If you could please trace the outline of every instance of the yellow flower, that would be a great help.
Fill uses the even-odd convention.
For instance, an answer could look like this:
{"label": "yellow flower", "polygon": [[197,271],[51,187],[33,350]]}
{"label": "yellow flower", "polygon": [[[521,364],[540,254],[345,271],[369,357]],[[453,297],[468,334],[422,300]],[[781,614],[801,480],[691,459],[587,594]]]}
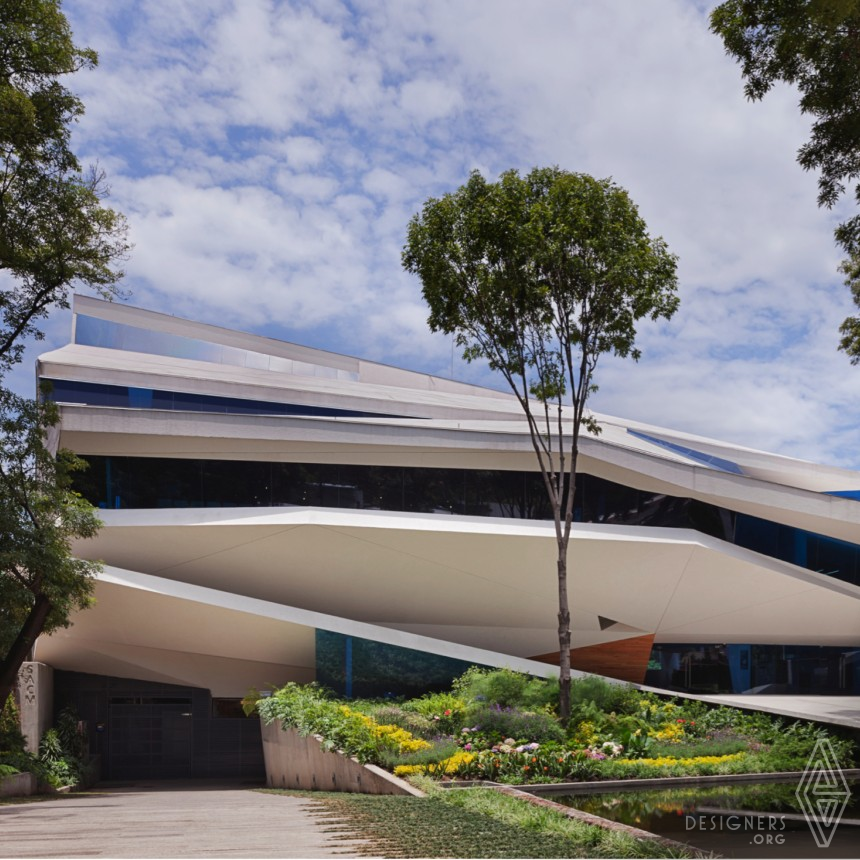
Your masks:
{"label": "yellow flower", "polygon": [[354,711],[347,706],[343,705],[339,709],[347,716],[357,716],[377,737],[387,739],[398,748],[398,753],[409,753],[429,748],[431,744],[422,739],[416,738],[409,732],[395,725],[390,724],[380,725],[370,717],[359,712]]}
{"label": "yellow flower", "polygon": [[654,767],[667,767],[676,765],[719,764],[739,759],[746,755],[743,751],[738,753],[721,756],[702,756],[687,758],[678,758],[670,756],[664,756],[656,758],[628,759],[619,759],[618,761],[623,764],[641,764]]}
{"label": "yellow flower", "polygon": [[452,774],[458,769],[460,765],[470,763],[476,756],[472,753],[461,751],[456,753],[449,758],[437,763],[432,763],[425,765],[399,765],[394,768],[394,774],[397,776],[406,776],[416,774],[435,774],[439,772],[446,774]]}

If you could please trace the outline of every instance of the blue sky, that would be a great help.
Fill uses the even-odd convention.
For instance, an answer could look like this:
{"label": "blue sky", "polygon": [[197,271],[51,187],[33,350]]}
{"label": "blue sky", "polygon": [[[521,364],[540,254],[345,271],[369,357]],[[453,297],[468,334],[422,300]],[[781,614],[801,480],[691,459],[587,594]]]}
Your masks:
{"label": "blue sky", "polygon": [[[428,333],[418,282],[399,267],[406,224],[425,198],[457,188],[474,168],[493,178],[506,169],[550,164],[613,179],[629,191],[649,226],[680,257],[681,309],[670,323],[641,329],[642,362],[604,362],[594,409],[789,455],[860,468],[860,374],[837,349],[839,323],[853,308],[838,273],[832,228],[847,209],[817,210],[815,176],[803,172],[793,159],[809,132],[792,90],[781,88],[756,105],[744,101],[740,73],[706,25],[710,5],[683,0],[518,0],[409,0],[286,2],[255,0],[65,0],[77,43],[97,49],[101,65],[68,80],[88,108],[73,137],[83,161],[101,163],[110,177],[113,204],[128,215],[135,249],[126,269],[131,304],[445,375],[452,369],[450,340]],[[59,314],[46,327],[48,347],[67,339],[68,316]],[[455,377],[488,383],[486,371],[454,360]],[[18,375],[30,384],[35,347]]]}

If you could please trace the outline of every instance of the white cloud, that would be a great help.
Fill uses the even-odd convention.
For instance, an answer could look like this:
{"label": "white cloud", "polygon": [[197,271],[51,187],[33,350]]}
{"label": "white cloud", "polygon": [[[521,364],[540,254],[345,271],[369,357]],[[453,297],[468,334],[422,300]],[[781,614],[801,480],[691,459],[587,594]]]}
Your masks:
{"label": "white cloud", "polygon": [[[450,373],[450,340],[428,333],[418,282],[400,270],[399,257],[407,221],[427,197],[455,189],[474,167],[493,177],[506,168],[551,164],[613,178],[630,191],[644,218],[680,257],[682,307],[671,323],[642,329],[642,364],[605,362],[596,409],[790,454],[860,466],[860,375],[836,349],[838,323],[852,308],[838,274],[832,231],[835,214],[816,209],[815,177],[798,168],[794,155],[809,131],[790,88],[778,89],[759,104],[745,102],[739,70],[707,27],[706,10],[685,0],[534,2],[458,0],[380,0],[293,2],[286,0],[115,0],[65,0],[77,41],[100,50],[100,67],[69,80],[88,107],[74,140],[83,154],[109,167],[116,204],[130,217],[136,249],[128,270],[135,304],[322,344],[396,364]],[[487,380],[480,369],[454,359],[457,376]]]}

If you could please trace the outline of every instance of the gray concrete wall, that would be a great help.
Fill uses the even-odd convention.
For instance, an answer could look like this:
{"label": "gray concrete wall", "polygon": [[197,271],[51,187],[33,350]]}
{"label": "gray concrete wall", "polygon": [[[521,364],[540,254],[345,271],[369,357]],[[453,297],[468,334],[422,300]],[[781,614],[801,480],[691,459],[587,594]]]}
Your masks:
{"label": "gray concrete wall", "polygon": [[373,765],[362,765],[355,759],[340,753],[325,750],[318,739],[313,736],[302,736],[294,729],[282,729],[279,720],[269,724],[262,723],[263,748],[268,786],[274,788],[351,792],[358,793],[424,796],[421,792],[404,781]]}
{"label": "gray concrete wall", "polygon": [[37,780],[34,774],[28,773],[20,773],[4,777],[0,777],[0,797],[7,797],[28,796],[36,793],[37,785]]}
{"label": "gray concrete wall", "polygon": [[28,751],[37,755],[39,744],[44,733],[53,724],[53,668],[43,663],[27,661],[23,663],[18,675],[19,704],[22,732],[26,738]]}

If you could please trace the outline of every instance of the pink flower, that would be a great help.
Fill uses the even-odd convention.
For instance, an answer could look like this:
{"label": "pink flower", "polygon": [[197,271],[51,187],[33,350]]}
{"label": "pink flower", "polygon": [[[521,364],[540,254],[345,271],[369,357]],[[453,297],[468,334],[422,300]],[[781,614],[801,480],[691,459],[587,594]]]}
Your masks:
{"label": "pink flower", "polygon": [[468,743],[464,745],[464,749],[467,751],[471,751],[472,749],[472,744],[470,743]]}

